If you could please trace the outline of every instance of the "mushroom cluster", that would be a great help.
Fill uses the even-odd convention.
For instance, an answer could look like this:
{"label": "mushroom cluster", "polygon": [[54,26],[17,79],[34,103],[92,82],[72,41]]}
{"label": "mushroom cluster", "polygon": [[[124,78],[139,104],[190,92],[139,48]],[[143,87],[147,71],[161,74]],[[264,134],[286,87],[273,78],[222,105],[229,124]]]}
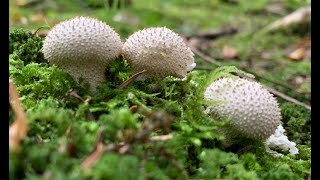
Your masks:
{"label": "mushroom cluster", "polygon": [[44,56],[50,64],[56,65],[63,70],[71,75],[77,82],[81,77],[88,82],[92,91],[95,91],[98,86],[105,80],[105,74],[106,66],[113,60],[120,56],[121,52],[127,60],[134,73],[140,72],[146,70],[138,79],[142,80],[149,79],[158,79],[171,76],[182,78],[196,66],[191,49],[185,44],[183,39],[177,34],[165,27],[159,28],[152,28],[144,29],[133,34],[129,37],[123,45],[119,35],[109,26],[103,22],[89,17],[77,17],[61,22],[52,28],[49,32],[44,41],[43,50]]}
{"label": "mushroom cluster", "polygon": [[193,53],[190,48],[186,45],[184,41],[180,36],[169,29],[164,27],[158,27],[156,28],[149,28],[141,30],[131,35],[126,41],[123,46],[122,52],[124,56],[127,60],[134,73],[137,73],[146,70],[146,72],[140,76],[139,75],[139,80],[154,79],[165,78],[163,77],[172,76],[182,78],[186,76],[187,72],[191,71],[196,65],[194,62]]}
{"label": "mushroom cluster", "polygon": [[271,135],[274,133],[281,120],[281,114],[276,99],[259,83],[243,79],[221,78],[214,82],[205,89],[204,96],[205,99],[217,103],[217,104],[208,106],[206,109],[206,113],[215,118],[229,118],[230,122],[221,132],[226,136],[227,142],[231,142],[236,138],[242,137],[247,138],[264,141]]}
{"label": "mushroom cluster", "polygon": [[59,23],[50,30],[44,41],[43,50],[44,56],[50,64],[54,64],[68,73],[76,80],[82,78],[88,82],[92,91],[95,91],[96,87],[100,85],[105,79],[104,74],[106,66],[114,59],[120,55],[122,47],[122,43],[119,35],[109,26],[103,22],[89,17],[75,17],[75,18]]}

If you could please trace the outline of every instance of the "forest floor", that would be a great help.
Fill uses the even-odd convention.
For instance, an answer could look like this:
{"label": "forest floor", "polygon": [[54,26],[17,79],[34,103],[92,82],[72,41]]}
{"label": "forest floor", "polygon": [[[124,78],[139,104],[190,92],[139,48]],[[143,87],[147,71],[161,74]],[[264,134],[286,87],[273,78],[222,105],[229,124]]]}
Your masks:
{"label": "forest floor", "polygon": [[[110,72],[120,71],[124,73],[108,78],[116,81],[103,85],[107,88],[97,95],[93,95],[85,91],[83,87],[76,87],[77,91],[69,91],[73,85],[73,80],[63,80],[57,75],[66,76],[59,70],[31,59],[30,63],[22,62],[24,57],[31,58],[16,52],[19,47],[13,47],[10,58],[10,76],[17,87],[29,124],[29,130],[21,145],[21,153],[10,153],[10,175],[14,178],[36,179],[40,178],[57,179],[78,179],[131,179],[135,178],[154,179],[236,178],[245,179],[306,179],[310,176],[311,68],[311,33],[309,20],[299,22],[290,26],[268,29],[271,24],[300,8],[309,6],[311,2],[300,0],[262,0],[256,1],[234,0],[208,0],[194,1],[172,0],[134,0],[129,5],[123,0],[113,2],[121,2],[119,7],[114,4],[109,6],[106,0],[55,0],[10,0],[10,33],[21,28],[28,33],[30,39],[36,39],[32,36],[43,38],[54,25],[62,21],[78,16],[90,16],[107,23],[119,33],[123,41],[131,34],[144,28],[165,26],[182,36],[195,53],[196,68],[189,74],[187,82],[177,82],[169,78],[163,80],[159,92],[142,88],[143,84],[136,83],[122,91],[111,89],[130,77],[129,70],[116,63]],[[218,143],[213,143],[210,139],[222,140],[218,134],[210,132],[221,124],[212,124],[212,130],[204,124],[188,120],[198,116],[205,117],[196,107],[191,113],[193,107],[198,105],[191,96],[212,70],[228,66],[233,66],[255,76],[255,80],[266,86],[276,96],[281,108],[283,126],[286,130],[289,139],[297,144],[299,155],[287,154],[278,158],[274,158],[264,152],[261,144],[232,149],[223,147]],[[139,127],[158,110],[168,118],[175,115],[176,119],[171,130],[174,138],[154,143],[154,147],[136,140],[138,145],[130,144],[131,152],[122,156],[121,149],[107,155],[103,155],[90,166],[91,171],[84,173],[80,170],[87,156],[98,148],[99,142],[96,138],[104,124],[105,139],[101,140],[106,146],[115,144],[127,138],[129,131],[139,132]],[[138,113],[131,111],[135,104],[146,109],[150,114]],[[166,129],[148,133],[159,136],[166,134]],[[59,85],[44,84],[54,77]],[[10,45],[24,43],[13,39]],[[123,124],[109,119],[124,120]],[[15,120],[12,113],[9,125]],[[80,118],[78,125],[64,121],[76,122]],[[127,97],[129,93],[134,94],[131,99]],[[169,111],[165,113],[161,111],[169,107]],[[93,99],[86,101],[88,94]],[[186,83],[194,81],[193,86]],[[167,157],[171,162],[162,159]],[[69,97],[64,97],[69,92]]]}

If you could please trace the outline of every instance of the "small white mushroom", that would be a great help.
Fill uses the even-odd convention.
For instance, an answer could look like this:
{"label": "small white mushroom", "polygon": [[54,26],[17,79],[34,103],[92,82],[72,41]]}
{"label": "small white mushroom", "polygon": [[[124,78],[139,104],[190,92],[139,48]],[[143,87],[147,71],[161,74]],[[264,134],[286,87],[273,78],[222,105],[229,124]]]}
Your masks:
{"label": "small white mushroom", "polygon": [[244,137],[247,138],[264,141],[275,132],[275,130],[280,123],[281,117],[281,113],[276,100],[269,92],[258,83],[244,79],[239,79],[224,78],[217,80],[207,87],[204,94],[204,99],[218,103],[215,105],[211,105],[207,107],[206,112],[213,117],[224,118],[230,118],[230,123],[223,131],[223,133],[229,141],[234,138]]}
{"label": "small white mushroom", "polygon": [[184,41],[180,36],[169,29],[164,27],[158,27],[156,28],[149,28],[141,30],[133,34],[128,38],[124,44],[122,51],[123,55],[127,60],[134,73],[140,72],[146,69],[146,72],[139,76],[138,80],[153,79],[160,79],[168,76],[172,76],[180,78],[184,78],[186,76],[187,72],[192,70],[196,65],[194,62],[193,53],[190,48],[186,45]]}
{"label": "small white mushroom", "polygon": [[95,91],[96,87],[100,85],[105,79],[105,74],[104,74],[106,66],[114,59],[119,56],[121,52],[122,44],[120,37],[112,28],[101,21],[87,17],[75,17],[75,18],[61,22],[52,28],[49,32],[44,41],[43,50],[44,56],[50,64],[54,64],[68,73],[77,81],[81,77],[89,83],[92,91]]}

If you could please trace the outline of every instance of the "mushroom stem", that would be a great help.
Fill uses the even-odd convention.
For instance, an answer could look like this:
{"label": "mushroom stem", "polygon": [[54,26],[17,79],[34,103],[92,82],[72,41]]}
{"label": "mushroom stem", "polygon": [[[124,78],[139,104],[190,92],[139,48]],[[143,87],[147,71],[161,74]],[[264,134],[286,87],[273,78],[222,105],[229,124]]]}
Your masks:
{"label": "mushroom stem", "polygon": [[91,92],[95,92],[97,91],[97,87],[103,83],[105,79],[105,75],[104,73],[106,69],[106,65],[101,64],[93,63],[90,61],[82,61],[82,63],[80,64],[76,64],[65,66],[68,68],[61,67],[64,71],[68,73],[73,77],[75,81],[79,83],[80,78],[84,79],[86,82],[90,84],[90,90]]}

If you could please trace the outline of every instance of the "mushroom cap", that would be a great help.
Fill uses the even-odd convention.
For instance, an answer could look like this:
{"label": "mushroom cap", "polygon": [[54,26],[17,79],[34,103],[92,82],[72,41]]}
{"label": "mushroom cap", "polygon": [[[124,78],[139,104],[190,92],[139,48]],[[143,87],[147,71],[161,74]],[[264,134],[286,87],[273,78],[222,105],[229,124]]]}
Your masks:
{"label": "mushroom cap", "polygon": [[91,85],[96,86],[98,85],[96,83],[102,82],[104,78],[103,74],[107,64],[121,54],[122,44],[120,37],[112,28],[101,21],[88,17],[75,17],[75,18],[61,22],[52,28],[47,35],[44,41],[43,48],[44,57],[47,59],[50,64],[54,64],[66,71],[75,78],[83,77],[84,79],[88,80]]}
{"label": "mushroom cap", "polygon": [[239,79],[221,78],[207,87],[204,94],[205,99],[214,102],[218,102],[218,105],[211,105],[207,107],[206,111],[209,115],[217,117],[229,118],[231,123],[227,126],[225,134],[231,137],[235,137],[239,136],[258,140],[264,140],[274,133],[281,120],[281,113],[276,99],[259,83],[243,79]]}
{"label": "mushroom cap", "polygon": [[128,38],[124,44],[122,51],[123,55],[127,60],[134,73],[140,72],[146,69],[146,72],[140,76],[139,75],[139,80],[152,79],[157,79],[166,77],[171,75],[175,77],[182,78],[186,76],[187,72],[192,70],[195,66],[193,55],[194,55],[190,48],[186,45],[184,41],[180,36],[169,29],[164,27],[157,27],[155,28],[149,28],[141,30],[133,34]]}

